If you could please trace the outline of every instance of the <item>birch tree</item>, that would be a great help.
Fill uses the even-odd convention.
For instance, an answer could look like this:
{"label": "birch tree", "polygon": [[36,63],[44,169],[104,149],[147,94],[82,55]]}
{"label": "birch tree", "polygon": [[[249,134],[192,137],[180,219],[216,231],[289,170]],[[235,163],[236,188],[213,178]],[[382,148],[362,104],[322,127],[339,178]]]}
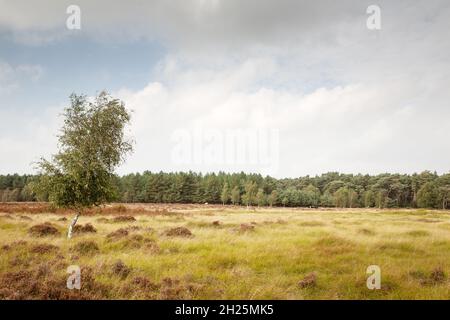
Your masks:
{"label": "birch tree", "polygon": [[68,239],[72,237],[73,229],[79,218],[86,209],[109,202],[114,199],[114,190],[113,181],[115,169],[125,160],[125,156],[132,152],[132,141],[125,136],[125,129],[130,120],[130,114],[123,102],[113,98],[105,92],[101,92],[93,101],[89,101],[86,96],[73,94],[70,97],[70,106],[64,110],[64,123],[58,136],[59,146],[59,151],[48,160],[41,158],[37,165],[40,172],[40,178],[33,186],[35,192],[44,191],[48,193],[49,201],[57,207],[73,209],[76,213],[68,228]]}

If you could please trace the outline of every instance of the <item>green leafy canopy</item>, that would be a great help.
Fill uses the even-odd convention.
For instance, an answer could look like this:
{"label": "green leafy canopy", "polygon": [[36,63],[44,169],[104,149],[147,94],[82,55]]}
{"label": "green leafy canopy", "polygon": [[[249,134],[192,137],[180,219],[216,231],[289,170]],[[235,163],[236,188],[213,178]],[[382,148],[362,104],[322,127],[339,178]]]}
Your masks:
{"label": "green leafy canopy", "polygon": [[88,207],[100,205],[113,199],[114,193],[113,181],[115,169],[125,160],[125,156],[133,151],[132,141],[125,137],[125,128],[130,121],[131,117],[123,102],[113,98],[107,92],[102,92],[90,101],[86,96],[73,94],[70,97],[71,105],[64,110],[64,122],[59,137],[59,152],[51,157],[51,161],[42,158],[37,164],[40,171],[40,178],[33,184],[33,188],[36,193],[47,193],[51,202],[59,207],[82,209]]}

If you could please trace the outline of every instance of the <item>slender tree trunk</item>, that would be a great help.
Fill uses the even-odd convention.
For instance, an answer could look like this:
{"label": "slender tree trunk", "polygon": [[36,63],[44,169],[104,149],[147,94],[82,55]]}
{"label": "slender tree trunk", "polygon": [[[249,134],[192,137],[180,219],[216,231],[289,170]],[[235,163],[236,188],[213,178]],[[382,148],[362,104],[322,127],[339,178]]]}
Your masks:
{"label": "slender tree trunk", "polygon": [[68,232],[67,236],[69,240],[70,239],[72,238],[73,229],[76,224],[81,213],[79,212],[78,211],[76,215],[69,226]]}

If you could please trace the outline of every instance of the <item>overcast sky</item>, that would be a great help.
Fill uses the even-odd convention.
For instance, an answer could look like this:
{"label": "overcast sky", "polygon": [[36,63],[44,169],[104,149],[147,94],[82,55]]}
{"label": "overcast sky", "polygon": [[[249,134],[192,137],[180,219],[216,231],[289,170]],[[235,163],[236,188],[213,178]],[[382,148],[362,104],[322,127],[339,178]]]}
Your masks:
{"label": "overcast sky", "polygon": [[[194,0],[166,1],[36,1],[0,0],[0,173],[34,173],[32,162],[56,151],[56,135],[61,122],[60,115],[72,92],[94,95],[104,89],[123,100],[133,112],[133,122],[127,133],[135,138],[135,152],[119,170],[120,174],[141,171],[249,171],[281,177],[291,177],[337,171],[349,173],[418,172],[428,169],[442,173],[450,170],[450,1],[406,1]],[[77,4],[81,10],[81,30],[69,30],[66,26],[67,6]],[[366,25],[368,5],[381,7],[381,30],[369,30]]]}

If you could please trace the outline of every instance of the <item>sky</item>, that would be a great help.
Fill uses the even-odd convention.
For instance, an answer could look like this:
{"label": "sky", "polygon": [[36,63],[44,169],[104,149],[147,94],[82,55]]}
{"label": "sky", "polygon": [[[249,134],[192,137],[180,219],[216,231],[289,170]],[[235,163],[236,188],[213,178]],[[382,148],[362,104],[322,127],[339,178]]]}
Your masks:
{"label": "sky", "polygon": [[[0,0],[0,173],[36,173],[34,162],[57,152],[57,134],[62,122],[61,116],[72,92],[94,96],[103,90],[122,100],[132,112],[132,121],[125,134],[134,140],[134,152],[118,170],[119,174],[149,171],[254,172],[279,177],[294,177],[336,171],[355,174],[410,173],[428,170],[445,173],[450,171],[450,36],[450,2],[445,0],[354,1],[248,0],[166,0],[142,1],[37,0],[32,2],[19,0]],[[66,12],[69,5],[77,5],[80,10],[80,29],[67,28],[67,20],[73,21],[73,11]],[[373,12],[366,9],[373,4],[380,8],[379,28],[368,28],[367,20],[373,18]]]}

